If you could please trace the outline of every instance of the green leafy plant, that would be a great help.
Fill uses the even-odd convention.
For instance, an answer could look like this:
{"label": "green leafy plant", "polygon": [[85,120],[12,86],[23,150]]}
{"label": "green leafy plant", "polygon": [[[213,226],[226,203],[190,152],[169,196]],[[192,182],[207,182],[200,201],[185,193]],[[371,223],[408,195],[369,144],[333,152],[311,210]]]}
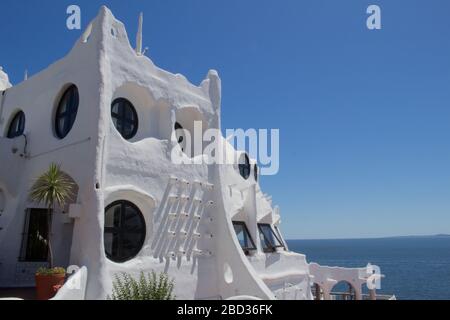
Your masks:
{"label": "green leafy plant", "polygon": [[53,255],[51,241],[51,216],[56,204],[60,206],[61,208],[65,206],[72,197],[74,192],[75,185],[72,179],[65,173],[61,170],[60,165],[52,163],[46,172],[39,176],[29,191],[29,196],[32,201],[45,204],[48,210],[47,221],[48,238],[41,240],[47,245],[48,251],[48,261],[51,269],[53,267]]}
{"label": "green leafy plant", "polygon": [[54,268],[46,268],[42,267],[38,269],[36,273],[38,275],[65,275],[66,273],[65,269],[63,268],[58,267]]}
{"label": "green leafy plant", "polygon": [[119,275],[115,274],[115,279],[113,283],[113,289],[112,296],[108,296],[108,300],[174,300],[175,296],[173,295],[174,281],[169,279],[168,275],[165,272],[158,275],[153,271],[146,275],[141,271],[139,279],[135,279],[128,274],[122,273]]}

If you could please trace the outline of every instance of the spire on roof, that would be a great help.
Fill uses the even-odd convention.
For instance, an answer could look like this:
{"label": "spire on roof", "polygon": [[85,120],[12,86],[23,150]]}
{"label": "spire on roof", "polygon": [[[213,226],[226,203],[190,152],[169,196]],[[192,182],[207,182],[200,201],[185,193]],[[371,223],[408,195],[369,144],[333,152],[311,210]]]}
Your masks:
{"label": "spire on roof", "polygon": [[143,18],[143,13],[141,12],[139,16],[139,20],[138,29],[136,40],[136,51],[137,55],[143,55],[142,46],[142,36]]}

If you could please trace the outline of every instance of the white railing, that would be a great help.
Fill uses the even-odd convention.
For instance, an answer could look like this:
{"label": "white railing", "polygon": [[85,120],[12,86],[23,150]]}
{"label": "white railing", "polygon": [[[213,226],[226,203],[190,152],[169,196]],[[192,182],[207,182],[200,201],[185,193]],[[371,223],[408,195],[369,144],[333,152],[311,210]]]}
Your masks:
{"label": "white railing", "polygon": [[[375,300],[396,300],[396,296],[394,295],[389,295],[377,294]],[[362,296],[362,300],[372,300],[370,295],[368,294],[363,294]]]}
{"label": "white railing", "polygon": [[[354,293],[344,292],[332,292],[330,295],[330,299],[333,300],[355,300],[355,295]],[[396,299],[395,295],[390,295],[376,294],[374,301],[375,300],[396,300]],[[362,300],[372,300],[372,298],[370,294],[362,294]]]}

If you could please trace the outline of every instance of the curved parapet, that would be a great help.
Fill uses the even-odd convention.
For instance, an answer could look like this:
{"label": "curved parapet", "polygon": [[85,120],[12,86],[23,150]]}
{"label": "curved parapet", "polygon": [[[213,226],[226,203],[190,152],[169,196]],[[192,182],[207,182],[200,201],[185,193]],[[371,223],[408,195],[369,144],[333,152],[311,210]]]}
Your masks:
{"label": "curved parapet", "polygon": [[306,261],[306,257],[302,254],[281,250],[265,255],[255,255],[249,258],[251,263],[258,275],[274,294],[277,299],[284,300],[311,300],[312,296],[310,287],[311,277],[309,273],[309,267]]}

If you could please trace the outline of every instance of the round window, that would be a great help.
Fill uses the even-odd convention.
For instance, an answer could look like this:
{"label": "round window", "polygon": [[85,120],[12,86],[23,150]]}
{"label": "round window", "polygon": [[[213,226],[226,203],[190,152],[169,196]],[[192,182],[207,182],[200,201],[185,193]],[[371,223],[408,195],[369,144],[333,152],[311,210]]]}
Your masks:
{"label": "round window", "polygon": [[136,135],[138,128],[138,117],[135,109],[131,102],[123,98],[117,98],[112,104],[111,110],[111,114],[114,125],[124,139],[128,140],[132,138]]}
{"label": "round window", "polygon": [[146,226],[144,217],[138,208],[133,203],[123,200],[117,201],[108,206],[105,211],[105,220],[104,241],[106,257],[115,262],[125,262],[135,257],[143,247],[146,235]]}
{"label": "round window", "polygon": [[79,95],[77,87],[74,84],[65,91],[60,101],[59,102],[55,117],[55,130],[57,137],[61,139],[65,138],[72,128],[76,118],[79,104]]}
{"label": "round window", "polygon": [[22,135],[24,133],[25,123],[25,115],[23,111],[19,111],[14,117],[10,123],[7,135],[8,139],[12,139]]}
{"label": "round window", "polygon": [[247,154],[242,154],[239,161],[239,170],[240,174],[243,178],[247,180],[248,179],[250,175],[251,167],[249,158]]}

